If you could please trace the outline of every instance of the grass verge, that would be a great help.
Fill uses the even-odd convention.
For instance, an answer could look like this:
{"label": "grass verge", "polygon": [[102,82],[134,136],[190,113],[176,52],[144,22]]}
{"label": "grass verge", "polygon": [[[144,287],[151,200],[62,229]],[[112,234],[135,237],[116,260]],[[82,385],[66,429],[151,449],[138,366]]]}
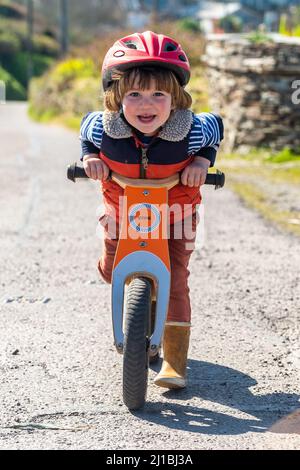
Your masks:
{"label": "grass verge", "polygon": [[218,165],[226,174],[226,183],[230,189],[237,193],[247,206],[252,208],[259,212],[263,217],[273,223],[278,227],[296,235],[300,236],[300,155],[294,154],[287,149],[277,153],[271,153],[265,149],[253,149],[248,155],[226,155],[219,159]]}

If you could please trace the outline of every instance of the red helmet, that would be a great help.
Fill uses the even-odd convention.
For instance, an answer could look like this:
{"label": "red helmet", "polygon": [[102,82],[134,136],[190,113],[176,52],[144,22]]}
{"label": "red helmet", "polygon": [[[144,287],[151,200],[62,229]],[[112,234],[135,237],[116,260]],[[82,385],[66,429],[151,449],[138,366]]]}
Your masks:
{"label": "red helmet", "polygon": [[104,59],[102,70],[102,78],[104,91],[106,91],[112,82],[112,72],[118,70],[124,70],[138,66],[150,65],[158,66],[168,69],[174,72],[182,86],[188,83],[190,76],[190,67],[188,59],[180,44],[169,37],[162,34],[157,34],[150,31],[140,33],[135,33],[120,39],[109,49]]}

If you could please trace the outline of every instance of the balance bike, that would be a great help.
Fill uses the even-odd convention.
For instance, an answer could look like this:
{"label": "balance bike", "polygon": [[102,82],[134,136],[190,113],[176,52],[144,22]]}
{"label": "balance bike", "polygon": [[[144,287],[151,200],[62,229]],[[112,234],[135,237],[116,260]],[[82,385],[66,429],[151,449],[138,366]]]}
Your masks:
{"label": "balance bike", "polygon": [[[120,234],[114,261],[112,276],[112,317],[114,340],[115,347],[119,353],[123,354],[123,402],[131,411],[143,407],[146,399],[148,376],[149,358],[158,355],[164,329],[168,308],[171,278],[167,231],[168,227],[168,191],[180,182],[179,173],[164,179],[138,179],[128,178],[112,172],[110,178],[124,189],[123,212]],[[75,182],[77,178],[88,178],[83,168],[75,164],[68,166],[67,178]],[[215,185],[215,189],[224,187],[225,175],[217,170],[217,174],[208,174],[206,179],[205,184]],[[154,312],[155,316],[151,318]]]}

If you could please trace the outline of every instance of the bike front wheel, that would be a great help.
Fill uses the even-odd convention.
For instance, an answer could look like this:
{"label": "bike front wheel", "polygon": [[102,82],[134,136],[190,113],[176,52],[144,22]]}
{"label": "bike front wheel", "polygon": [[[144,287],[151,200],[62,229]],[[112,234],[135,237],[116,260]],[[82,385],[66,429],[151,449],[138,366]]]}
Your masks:
{"label": "bike front wheel", "polygon": [[124,338],[123,363],[123,400],[125,404],[129,409],[134,410],[141,408],[144,404],[146,399],[148,378],[149,356],[150,321],[151,301],[151,281],[145,278],[134,278],[129,285],[126,304]]}

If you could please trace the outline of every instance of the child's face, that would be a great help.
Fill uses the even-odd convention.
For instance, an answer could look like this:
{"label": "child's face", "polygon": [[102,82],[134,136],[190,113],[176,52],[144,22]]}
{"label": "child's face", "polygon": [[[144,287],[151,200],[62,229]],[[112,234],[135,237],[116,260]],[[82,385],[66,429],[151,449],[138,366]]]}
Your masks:
{"label": "child's face", "polygon": [[150,136],[155,134],[158,129],[168,120],[172,107],[172,101],[171,94],[165,91],[157,90],[155,86],[156,84],[154,79],[151,79],[150,88],[143,90],[138,87],[138,80],[133,84],[133,88],[126,92],[122,102],[124,116],[131,125],[143,133]]}

